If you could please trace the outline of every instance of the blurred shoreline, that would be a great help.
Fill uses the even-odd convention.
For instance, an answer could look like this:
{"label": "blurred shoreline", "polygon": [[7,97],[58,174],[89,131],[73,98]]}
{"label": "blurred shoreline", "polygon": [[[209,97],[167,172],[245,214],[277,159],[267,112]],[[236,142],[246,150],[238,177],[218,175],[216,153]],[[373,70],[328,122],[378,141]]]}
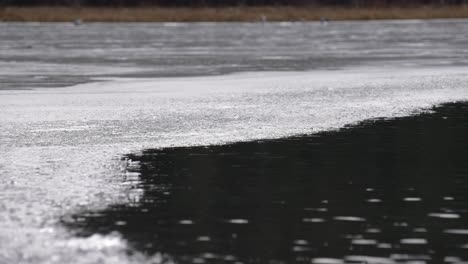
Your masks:
{"label": "blurred shoreline", "polygon": [[108,7],[59,7],[55,6],[25,7],[0,7],[0,22],[67,22],[71,21],[98,22],[244,22],[285,21],[326,21],[349,20],[421,19],[468,18],[468,5],[460,5],[458,6],[433,6],[411,7],[381,7],[377,8],[365,7],[327,7],[273,6],[251,7],[221,7],[217,8],[211,7],[188,8],[164,7],[132,7],[128,8]]}

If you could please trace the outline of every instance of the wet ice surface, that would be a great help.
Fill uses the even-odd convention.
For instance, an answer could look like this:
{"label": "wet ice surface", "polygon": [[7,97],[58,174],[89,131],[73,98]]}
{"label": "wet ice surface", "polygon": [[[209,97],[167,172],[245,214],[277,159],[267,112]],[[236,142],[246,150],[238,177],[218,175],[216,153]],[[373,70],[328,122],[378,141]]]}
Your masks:
{"label": "wet ice surface", "polygon": [[[132,188],[125,179],[139,180],[139,175],[127,170],[139,165],[120,159],[123,155],[151,148],[218,144],[267,138],[276,138],[336,129],[348,124],[371,118],[404,116],[439,103],[468,99],[468,69],[462,65],[467,52],[463,32],[466,26],[465,21],[448,21],[424,22],[403,22],[339,23],[324,28],[312,23],[284,24],[137,24],[96,24],[73,27],[67,24],[0,24],[0,109],[0,211],[0,262],[51,263],[100,263],[160,261],[161,255],[148,256],[137,252],[128,257],[126,250],[129,242],[119,233],[74,237],[58,223],[60,218],[84,211],[90,212],[137,201],[145,194]],[[214,75],[228,71],[286,70],[295,72],[260,72],[207,77],[152,78],[162,76]],[[463,219],[460,212],[433,211],[429,219]],[[226,224],[242,226],[251,224],[250,219],[240,216],[226,219]],[[353,223],[362,217],[354,215],[333,215],[338,222]],[[409,192],[401,201],[417,205],[425,199]],[[83,83],[87,83],[60,89],[12,90]],[[317,216],[304,217],[304,223],[322,223],[330,220]],[[180,225],[189,227],[198,224],[191,218],[176,219]],[[373,244],[372,239],[355,237],[354,244]],[[464,230],[462,226],[448,228],[447,234]],[[372,204],[385,203],[377,197],[368,197]],[[212,239],[201,234],[199,240],[204,241]],[[457,198],[446,194],[447,202]],[[125,222],[116,221],[116,226],[125,226]],[[420,33],[421,41],[411,31]],[[313,71],[297,72],[304,69],[317,69]],[[88,82],[97,78],[100,82]]]}

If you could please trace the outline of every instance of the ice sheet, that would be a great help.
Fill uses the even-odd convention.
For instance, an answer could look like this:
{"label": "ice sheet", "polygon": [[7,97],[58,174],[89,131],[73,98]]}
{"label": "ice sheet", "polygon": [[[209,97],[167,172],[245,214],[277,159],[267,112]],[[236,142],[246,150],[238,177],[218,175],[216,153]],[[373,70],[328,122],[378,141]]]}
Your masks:
{"label": "ice sheet", "polygon": [[[468,67],[395,68],[390,67],[375,69],[363,67],[355,67],[347,70],[298,72],[260,72],[211,77],[157,78],[116,78],[58,89],[0,91],[0,190],[0,219],[0,262],[13,263],[21,260],[25,263],[125,263],[150,261],[149,257],[136,253],[130,257],[125,253],[126,243],[117,233],[106,236],[93,236],[86,239],[75,238],[57,224],[60,217],[81,209],[97,208],[138,198],[138,193],[132,193],[121,184],[128,162],[120,159],[121,155],[147,148],[194,145],[221,144],[231,142],[280,137],[335,129],[366,119],[382,117],[390,118],[414,113],[438,103],[468,99]],[[157,263],[166,257],[158,255],[150,258]]]}

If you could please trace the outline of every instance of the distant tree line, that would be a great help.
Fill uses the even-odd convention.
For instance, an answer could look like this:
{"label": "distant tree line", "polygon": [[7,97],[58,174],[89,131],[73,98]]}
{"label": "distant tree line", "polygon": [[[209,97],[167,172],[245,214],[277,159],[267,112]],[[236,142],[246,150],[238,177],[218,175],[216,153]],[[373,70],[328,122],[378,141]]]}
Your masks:
{"label": "distant tree line", "polygon": [[39,6],[43,5],[82,6],[167,6],[183,7],[226,6],[254,6],[277,5],[308,5],[327,6],[374,7],[397,6],[435,5],[455,5],[468,4],[468,0],[0,0],[0,5],[7,6]]}

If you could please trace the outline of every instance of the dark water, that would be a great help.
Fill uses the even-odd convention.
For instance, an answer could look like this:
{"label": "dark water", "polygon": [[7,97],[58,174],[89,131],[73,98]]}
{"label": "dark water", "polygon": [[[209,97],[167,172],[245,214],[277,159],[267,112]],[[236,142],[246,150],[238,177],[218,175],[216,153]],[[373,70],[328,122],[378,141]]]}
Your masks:
{"label": "dark water", "polygon": [[129,159],[140,163],[131,169],[142,174],[138,180],[132,179],[134,187],[144,192],[142,198],[129,204],[114,206],[98,212],[83,212],[63,222],[82,236],[119,231],[134,249],[150,254],[161,252],[180,263],[293,263],[297,262],[316,263],[375,263],[459,263],[468,259],[468,103],[454,103],[441,106],[421,115],[390,120],[373,120],[337,131],[308,136],[206,147],[190,147],[145,151],[140,155],[127,155]]}

